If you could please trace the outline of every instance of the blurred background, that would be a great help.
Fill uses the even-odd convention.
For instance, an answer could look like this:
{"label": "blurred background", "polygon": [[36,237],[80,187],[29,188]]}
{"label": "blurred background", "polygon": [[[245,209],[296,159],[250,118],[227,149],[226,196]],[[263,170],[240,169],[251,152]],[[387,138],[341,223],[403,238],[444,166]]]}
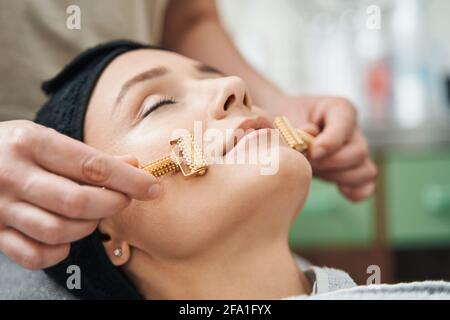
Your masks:
{"label": "blurred background", "polygon": [[218,0],[222,20],[242,53],[252,65],[290,94],[317,94],[345,96],[352,100],[358,108],[361,122],[370,142],[373,156],[380,168],[379,184],[376,196],[367,202],[355,205],[344,200],[333,186],[315,180],[307,205],[292,230],[290,239],[293,249],[316,264],[340,268],[349,272],[359,284],[365,284],[369,275],[368,266],[377,265],[381,268],[381,283],[391,283],[403,281],[450,279],[450,0],[332,0]]}

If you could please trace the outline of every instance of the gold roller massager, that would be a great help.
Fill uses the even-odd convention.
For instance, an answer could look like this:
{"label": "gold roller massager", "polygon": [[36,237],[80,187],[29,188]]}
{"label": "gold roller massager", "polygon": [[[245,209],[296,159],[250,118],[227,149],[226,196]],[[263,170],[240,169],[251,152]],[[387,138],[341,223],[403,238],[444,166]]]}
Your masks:
{"label": "gold roller massager", "polygon": [[[155,161],[141,167],[141,169],[156,177],[160,177],[166,174],[180,172],[186,177],[197,176],[202,176],[206,174],[208,166],[202,151],[197,143],[191,134],[187,134],[177,139],[170,141],[172,152],[168,155]],[[275,128],[278,129],[284,141],[293,149],[302,153],[306,153],[308,149],[314,140],[313,136],[301,130],[294,128],[290,122],[286,117],[276,117],[274,123]]]}
{"label": "gold roller massager", "polygon": [[293,149],[300,152],[305,154],[308,150],[310,146],[314,141],[315,137],[302,130],[294,128],[287,117],[276,117],[274,121],[274,125],[279,131],[282,137],[287,144]]}
{"label": "gold roller massager", "polygon": [[170,143],[172,150],[171,154],[140,168],[156,177],[159,177],[169,173],[174,173],[180,171],[185,177],[196,176],[202,176],[206,174],[208,166],[201,149],[190,133],[175,140],[170,141]]}

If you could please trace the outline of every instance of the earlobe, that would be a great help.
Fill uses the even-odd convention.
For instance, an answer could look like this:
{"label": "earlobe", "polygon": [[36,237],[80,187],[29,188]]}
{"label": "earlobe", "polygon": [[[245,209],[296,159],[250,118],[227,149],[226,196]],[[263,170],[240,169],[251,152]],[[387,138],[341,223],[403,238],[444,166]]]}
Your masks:
{"label": "earlobe", "polygon": [[105,223],[100,223],[99,227],[99,231],[101,232],[104,237],[103,244],[105,250],[111,262],[115,266],[123,266],[130,260],[131,252],[129,244],[125,241],[119,240],[115,233],[109,225]]}
{"label": "earlobe", "polygon": [[116,242],[113,240],[111,240],[107,242],[103,242],[104,247],[109,258],[113,265],[118,266],[122,266],[126,264],[129,260],[130,258],[130,246],[125,242]]}

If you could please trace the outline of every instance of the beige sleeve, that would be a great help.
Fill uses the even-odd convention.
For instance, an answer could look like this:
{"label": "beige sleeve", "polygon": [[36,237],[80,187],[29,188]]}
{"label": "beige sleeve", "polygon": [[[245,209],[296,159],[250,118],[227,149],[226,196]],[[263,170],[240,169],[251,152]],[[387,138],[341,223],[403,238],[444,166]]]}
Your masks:
{"label": "beige sleeve", "polygon": [[[103,42],[116,39],[126,39],[155,44],[160,42],[166,8],[168,0],[57,0],[24,0],[18,1],[0,0],[0,39],[2,46],[0,53],[0,121],[15,119],[33,119],[35,114],[46,99],[40,88],[42,82],[50,78],[60,71],[72,58],[85,49]],[[70,15],[66,11],[70,5],[77,5],[80,9],[81,30],[71,30],[66,26],[66,22]]]}

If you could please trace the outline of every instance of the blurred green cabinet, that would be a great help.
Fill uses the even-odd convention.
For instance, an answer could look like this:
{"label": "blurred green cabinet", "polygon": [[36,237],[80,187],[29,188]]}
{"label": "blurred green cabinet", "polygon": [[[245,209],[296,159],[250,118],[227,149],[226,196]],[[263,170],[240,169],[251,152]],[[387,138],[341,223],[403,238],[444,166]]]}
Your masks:
{"label": "blurred green cabinet", "polygon": [[363,247],[370,246],[372,242],[374,234],[374,224],[373,201],[371,200],[358,204],[353,204],[344,199],[334,185],[314,180],[311,189],[310,194],[304,208],[292,227],[290,234],[290,243],[293,248],[299,247],[303,248],[338,247]]}
{"label": "blurred green cabinet", "polygon": [[421,152],[401,151],[388,153],[385,162],[385,184],[387,227],[391,245],[397,248],[414,248],[432,246],[450,246],[450,151]]}

